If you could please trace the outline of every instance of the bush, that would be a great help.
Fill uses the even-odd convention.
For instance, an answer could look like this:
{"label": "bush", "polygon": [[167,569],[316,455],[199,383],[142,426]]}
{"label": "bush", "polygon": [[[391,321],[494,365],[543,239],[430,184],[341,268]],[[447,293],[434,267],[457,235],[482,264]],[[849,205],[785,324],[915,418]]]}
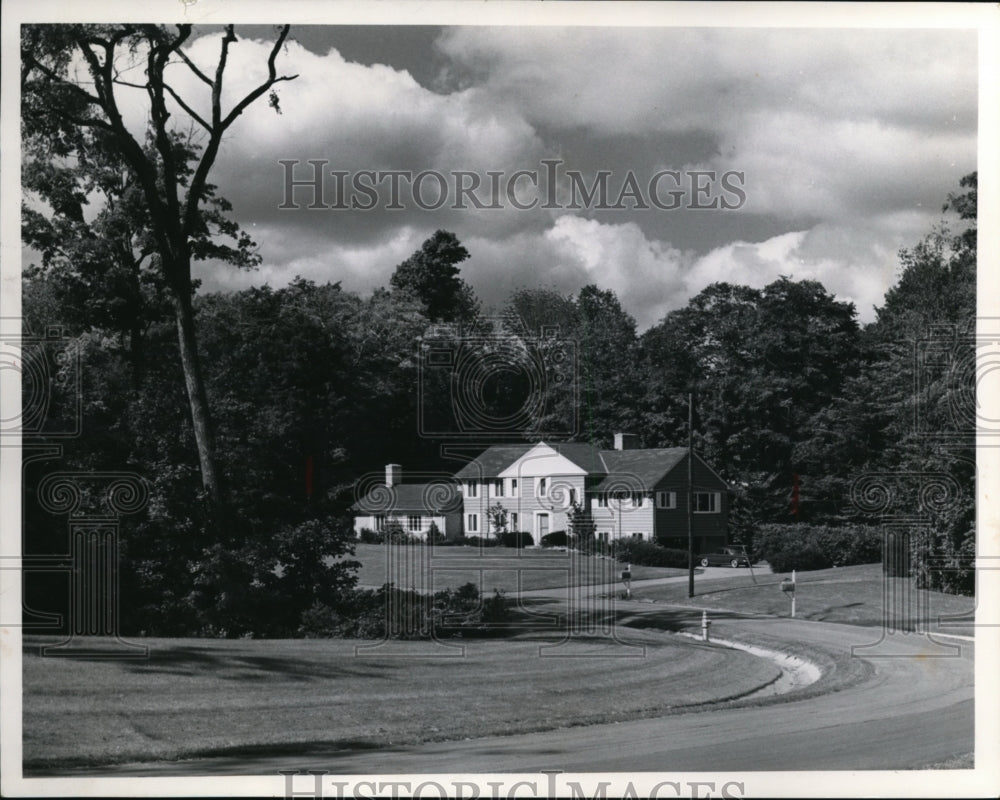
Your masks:
{"label": "bush", "polygon": [[686,569],[688,565],[688,554],[686,550],[667,548],[652,542],[628,539],[630,540],[620,540],[615,543],[613,551],[618,562],[655,567],[668,567]]}
{"label": "bush", "polygon": [[426,537],[427,542],[439,545],[445,542],[445,536],[443,532],[441,532],[436,523],[432,521],[428,529]]}
{"label": "bush", "polygon": [[377,590],[358,590],[337,609],[317,602],[302,614],[298,634],[306,638],[423,639],[444,636],[466,635],[487,630],[490,625],[506,621],[510,613],[503,592],[496,591],[491,599],[481,603],[479,588],[471,581],[455,589],[445,589],[430,595],[422,595],[412,590],[397,589],[393,584],[386,584]]}
{"label": "bush", "polygon": [[773,572],[787,572],[793,570],[811,570],[842,566],[881,562],[882,542],[881,531],[876,527],[858,525],[824,526],[801,524],[784,525],[780,524],[761,525],[755,535],[756,555],[768,562]]}
{"label": "bush", "polygon": [[557,531],[554,531],[540,538],[542,547],[563,547],[567,546],[567,535],[565,531],[561,530]]}
{"label": "bush", "polygon": [[523,531],[505,532],[499,536],[501,546],[520,548],[531,546],[535,543],[532,536],[529,532]]}
{"label": "bush", "polygon": [[362,528],[359,534],[359,538],[362,543],[373,544],[380,544],[384,542],[384,537],[381,532],[374,531],[368,528]]}

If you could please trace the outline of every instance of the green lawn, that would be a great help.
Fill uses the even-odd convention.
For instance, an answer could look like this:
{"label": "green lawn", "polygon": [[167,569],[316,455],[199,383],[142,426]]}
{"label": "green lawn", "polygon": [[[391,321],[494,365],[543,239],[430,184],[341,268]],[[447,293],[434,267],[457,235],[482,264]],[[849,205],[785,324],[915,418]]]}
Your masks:
{"label": "green lawn", "polygon": [[512,733],[660,715],[678,708],[748,693],[778,676],[774,664],[741,652],[716,650],[651,631],[627,630],[627,641],[645,645],[645,650],[604,641],[566,644],[545,654],[588,657],[540,657],[539,638],[466,641],[464,657],[414,657],[432,648],[428,642],[390,643],[386,650],[411,655],[397,658],[379,650],[355,657],[353,640],[247,640],[148,639],[148,660],[122,661],[38,657],[39,636],[25,638],[23,740],[26,770],[36,772],[46,767],[231,754],[304,753]]}
{"label": "green lawn", "polygon": [[[618,581],[624,566],[614,560],[546,549],[483,548],[471,547],[428,547],[424,545],[390,550],[383,545],[357,544],[354,558],[362,564],[358,572],[360,586],[374,586],[390,581],[401,588],[428,587],[428,574],[432,579],[432,589],[453,588],[468,582],[475,583],[483,593],[491,593],[495,589],[510,591],[559,588],[569,585],[571,573],[575,586]],[[632,566],[633,580],[668,577],[686,574],[684,570],[678,569]],[[389,551],[395,561],[387,566]]]}
{"label": "green lawn", "polygon": [[[913,619],[929,620],[929,630],[970,636],[973,631],[969,617],[975,610],[975,598],[912,589],[911,579],[888,579],[884,582],[880,563],[796,573],[796,616],[800,618],[879,627],[884,620],[883,593],[887,588],[898,598],[906,600],[910,605],[897,606],[903,616]],[[780,588],[780,582],[791,573],[773,574],[766,567],[754,569],[755,585],[748,569],[734,570],[734,577],[695,583],[696,596],[688,600],[686,583],[647,587],[633,586],[633,595],[638,599],[649,599],[672,604],[733,610],[742,612],[787,616],[790,612],[790,599]],[[962,624],[944,624],[944,617],[966,617]],[[920,609],[925,603],[926,612]]]}

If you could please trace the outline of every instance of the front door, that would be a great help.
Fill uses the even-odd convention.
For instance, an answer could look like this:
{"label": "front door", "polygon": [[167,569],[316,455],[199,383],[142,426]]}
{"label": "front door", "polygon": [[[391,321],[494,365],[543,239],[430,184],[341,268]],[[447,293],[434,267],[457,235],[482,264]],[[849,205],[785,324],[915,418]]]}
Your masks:
{"label": "front door", "polygon": [[535,543],[540,545],[542,541],[542,537],[546,536],[549,532],[549,513],[540,513],[536,515],[536,531],[537,537]]}

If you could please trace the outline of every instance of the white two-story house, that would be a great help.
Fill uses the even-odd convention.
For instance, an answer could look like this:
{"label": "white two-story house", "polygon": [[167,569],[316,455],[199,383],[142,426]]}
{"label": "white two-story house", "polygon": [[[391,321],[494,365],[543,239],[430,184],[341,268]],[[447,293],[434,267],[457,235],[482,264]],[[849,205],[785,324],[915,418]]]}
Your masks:
{"label": "white two-story house", "polygon": [[490,509],[500,505],[507,513],[507,530],[530,532],[536,545],[548,533],[568,530],[570,512],[575,502],[590,512],[597,538],[607,541],[624,538],[655,540],[668,546],[687,547],[687,507],[689,490],[692,503],[692,531],[697,552],[727,544],[727,484],[695,453],[689,476],[687,448],[636,448],[636,437],[616,433],[614,450],[601,450],[584,443],[545,443],[492,446],[454,475],[461,491],[463,532],[468,536],[489,536],[492,532]]}

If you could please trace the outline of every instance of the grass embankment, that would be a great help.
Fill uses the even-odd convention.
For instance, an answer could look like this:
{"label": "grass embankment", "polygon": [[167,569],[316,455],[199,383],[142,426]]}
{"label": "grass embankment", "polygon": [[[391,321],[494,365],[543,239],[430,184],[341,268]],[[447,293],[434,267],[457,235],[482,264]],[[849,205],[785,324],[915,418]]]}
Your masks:
{"label": "grass embankment", "polygon": [[[914,589],[912,579],[883,577],[880,563],[796,573],[796,618],[869,626],[882,626],[888,608],[891,620],[909,620],[932,631],[972,636],[975,598]],[[790,615],[790,599],[780,588],[781,579],[791,577],[791,573],[773,574],[766,568],[754,567],[755,584],[747,568],[733,570],[733,577],[695,583],[695,598],[687,598],[687,583],[643,587],[633,585],[633,597],[677,605],[781,616]],[[962,619],[958,624],[948,619]]]}
{"label": "grass embankment", "polygon": [[[492,594],[495,588],[507,592],[562,588],[572,579],[576,585],[590,585],[618,581],[624,565],[610,559],[548,549],[483,548],[462,546],[430,547],[423,545],[405,549],[390,549],[385,546],[358,543],[354,558],[362,564],[358,572],[359,586],[378,587],[391,580],[400,588],[455,588],[469,582],[475,583],[483,594]],[[671,577],[686,574],[683,569],[632,566],[633,580]],[[398,561],[387,566],[390,551]],[[428,583],[428,573],[433,581],[432,587]]]}
{"label": "grass embankment", "polygon": [[[263,755],[290,752],[300,754],[508,734],[661,715],[677,709],[749,692],[776,679],[778,672],[772,663],[743,653],[721,651],[691,642],[674,642],[652,632],[628,630],[627,641],[645,645],[645,650],[607,643],[567,644],[544,655],[590,655],[565,658],[540,657],[538,639],[465,642],[465,657],[391,658],[377,650],[355,657],[354,645],[374,643],[339,640],[245,640],[148,639],[149,659],[132,661],[41,658],[37,653],[42,637],[29,637],[24,649],[24,754],[26,770],[39,773],[50,767],[221,755]],[[392,643],[392,652],[436,653],[428,642]]]}

